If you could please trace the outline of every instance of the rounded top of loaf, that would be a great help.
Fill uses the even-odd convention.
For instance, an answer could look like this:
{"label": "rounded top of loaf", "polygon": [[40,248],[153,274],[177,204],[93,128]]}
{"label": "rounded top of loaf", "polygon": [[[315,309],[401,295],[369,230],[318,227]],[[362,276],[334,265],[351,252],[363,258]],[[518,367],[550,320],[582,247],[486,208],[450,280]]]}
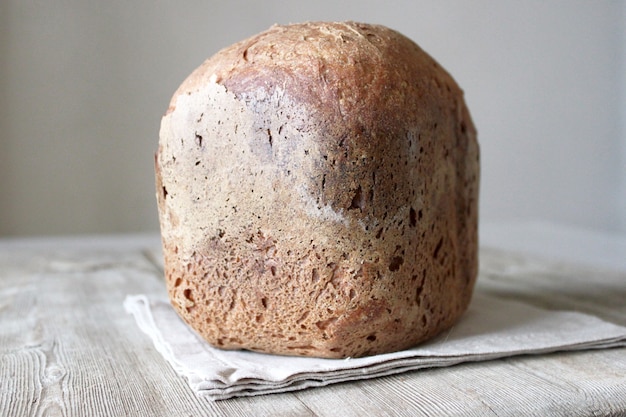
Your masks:
{"label": "rounded top of loaf", "polygon": [[384,26],[352,22],[308,22],[288,25],[275,25],[263,32],[221,50],[192,72],[175,93],[170,103],[168,113],[175,109],[177,98],[182,94],[192,94],[209,83],[216,82],[237,96],[252,101],[259,97],[268,97],[276,93],[287,93],[290,99],[306,106],[310,113],[306,116],[325,121],[334,135],[337,128],[359,125],[366,130],[374,127],[368,125],[375,122],[378,132],[387,124],[391,130],[427,119],[432,119],[432,114],[438,110],[436,104],[446,105],[444,97],[462,97],[462,92],[450,75],[414,42],[403,35]]}

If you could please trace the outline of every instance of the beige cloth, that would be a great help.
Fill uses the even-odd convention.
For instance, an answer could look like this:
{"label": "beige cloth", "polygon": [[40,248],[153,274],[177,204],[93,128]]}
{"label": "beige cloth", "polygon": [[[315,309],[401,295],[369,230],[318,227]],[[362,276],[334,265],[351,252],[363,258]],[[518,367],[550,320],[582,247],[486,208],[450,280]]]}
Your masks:
{"label": "beige cloth", "polygon": [[363,358],[342,360],[279,356],[243,351],[225,351],[213,348],[197,336],[177,315],[167,300],[150,299],[143,295],[128,296],[124,303],[126,310],[134,316],[138,325],[152,340],[156,348],[181,376],[186,377],[192,389],[200,395],[216,400],[298,390],[346,381],[372,378],[430,367],[443,367],[471,361],[481,361],[523,354],[537,354],[558,351],[605,348],[626,345],[626,328],[606,322],[592,316],[574,312],[550,311],[509,300],[503,300],[477,292],[470,307],[459,323],[436,339],[409,350]]}

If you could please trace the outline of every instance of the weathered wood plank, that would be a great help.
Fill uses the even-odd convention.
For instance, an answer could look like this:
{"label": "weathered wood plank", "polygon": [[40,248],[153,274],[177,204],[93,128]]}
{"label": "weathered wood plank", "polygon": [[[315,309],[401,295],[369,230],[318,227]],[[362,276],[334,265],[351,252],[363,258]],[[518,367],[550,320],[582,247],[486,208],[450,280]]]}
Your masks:
{"label": "weathered wood plank", "polygon": [[524,257],[500,251],[483,249],[481,253],[481,272],[478,284],[480,289],[502,298],[514,299],[548,309],[577,311],[594,315],[617,324],[626,325],[626,271],[596,269],[587,266],[548,261],[535,258]]}
{"label": "weathered wood plank", "polygon": [[153,348],[150,341],[137,328],[132,318],[124,312],[122,305],[125,296],[130,293],[156,294],[164,290],[156,269],[140,252],[118,254],[114,251],[81,253],[79,251],[30,256],[18,253],[1,259],[0,292],[2,311],[0,318],[0,350],[2,354],[0,414],[15,416],[47,415],[51,416],[144,415],[223,415],[226,411],[232,415],[311,415],[310,411],[295,397],[265,398],[259,400],[243,399],[237,402],[215,403],[197,397]]}
{"label": "weathered wood plank", "polygon": [[[445,415],[484,416],[489,415],[488,408],[481,404],[479,399],[468,395],[451,386],[447,378],[431,377],[438,374],[435,369],[421,371],[344,384],[306,391],[297,394],[317,415],[326,416],[332,416],[337,410],[341,410],[342,415],[353,416],[375,415],[380,416],[430,416]],[[451,372],[450,368],[447,373]]]}
{"label": "weathered wood plank", "polygon": [[[0,415],[14,416],[159,415],[178,416],[201,415],[267,416],[454,415],[472,416],[543,415],[618,415],[626,410],[626,349],[616,349],[513,358],[441,369],[433,369],[291,393],[213,402],[197,397],[156,351],[148,338],[139,331],[132,318],[123,311],[122,302],[127,294],[144,293],[152,296],[165,294],[158,254],[158,240],[153,247],[110,249],[103,248],[41,247],[35,251],[24,249],[0,252]],[[483,251],[480,288],[504,298],[517,299],[547,308],[576,310],[591,313],[616,323],[626,324],[626,277],[623,272],[606,271],[529,259],[495,251]]]}
{"label": "weathered wood plank", "polygon": [[[616,410],[626,410],[626,348],[513,358],[476,364],[464,364],[450,368],[425,370],[379,379],[348,384],[351,388],[347,398],[358,398],[358,405],[340,405],[344,391],[329,387],[298,394],[301,399],[320,415],[331,415],[332,410],[341,407],[350,411],[347,415],[358,415],[362,408],[370,407],[386,416],[395,405],[395,415],[418,415],[480,415],[515,416],[522,415],[555,416],[588,415],[617,415]],[[494,250],[485,250],[482,254],[483,264],[479,289],[502,297],[528,302],[545,308],[574,310],[593,314],[619,324],[626,324],[626,276],[624,272],[599,270],[587,267],[525,258]],[[329,397],[337,397],[332,401],[328,401]]]}
{"label": "weathered wood plank", "polygon": [[[424,370],[396,376],[346,384],[350,389],[342,387],[327,387],[296,394],[319,415],[333,415],[333,410],[341,409],[346,416],[371,414],[382,415],[428,416],[439,415],[472,416],[533,416],[610,415],[603,412],[626,409],[625,398],[626,390],[624,373],[605,382],[602,370],[592,379],[586,379],[582,374],[569,372],[575,361],[591,373],[594,352],[581,352],[537,357],[523,357],[493,361],[488,363],[464,364],[450,368]],[[555,358],[567,358],[560,364]],[[598,391],[606,383],[607,391]],[[626,354],[626,350],[620,349],[622,357]]]}

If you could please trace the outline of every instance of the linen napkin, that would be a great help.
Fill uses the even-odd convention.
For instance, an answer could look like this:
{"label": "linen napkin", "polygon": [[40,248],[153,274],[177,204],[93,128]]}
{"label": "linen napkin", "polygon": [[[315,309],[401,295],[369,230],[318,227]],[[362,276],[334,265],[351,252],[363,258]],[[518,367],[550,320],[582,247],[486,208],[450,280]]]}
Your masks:
{"label": "linen napkin", "polygon": [[626,345],[626,327],[615,325],[590,315],[574,312],[546,310],[511,300],[504,300],[477,291],[467,312],[453,328],[436,338],[417,347],[399,352],[362,358],[340,359],[326,359],[280,356],[244,351],[226,351],[214,348],[204,341],[180,319],[166,299],[150,299],[144,295],[129,295],[124,303],[127,312],[133,315],[140,329],[152,339],[155,347],[179,374],[186,377],[191,388],[199,395],[215,400],[299,390],[347,381],[372,378],[425,368],[448,366],[464,362],[481,361],[523,354],[536,354],[559,351],[606,348]]}

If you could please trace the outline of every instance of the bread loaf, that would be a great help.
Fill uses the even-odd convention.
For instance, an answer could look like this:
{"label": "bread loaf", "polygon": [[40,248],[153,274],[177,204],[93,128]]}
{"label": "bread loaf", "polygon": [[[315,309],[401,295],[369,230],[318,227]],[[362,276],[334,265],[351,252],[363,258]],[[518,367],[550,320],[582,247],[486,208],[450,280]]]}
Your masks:
{"label": "bread loaf", "polygon": [[341,358],[378,354],[409,348],[451,327],[468,306],[477,274],[477,237],[479,154],[475,130],[460,89],[448,73],[410,39],[383,26],[347,22],[343,23],[311,23],[277,26],[222,50],[203,63],[178,88],[162,121],[156,163],[157,194],[168,292],[173,306],[184,320],[213,346],[226,349],[246,349],[277,354]]}

